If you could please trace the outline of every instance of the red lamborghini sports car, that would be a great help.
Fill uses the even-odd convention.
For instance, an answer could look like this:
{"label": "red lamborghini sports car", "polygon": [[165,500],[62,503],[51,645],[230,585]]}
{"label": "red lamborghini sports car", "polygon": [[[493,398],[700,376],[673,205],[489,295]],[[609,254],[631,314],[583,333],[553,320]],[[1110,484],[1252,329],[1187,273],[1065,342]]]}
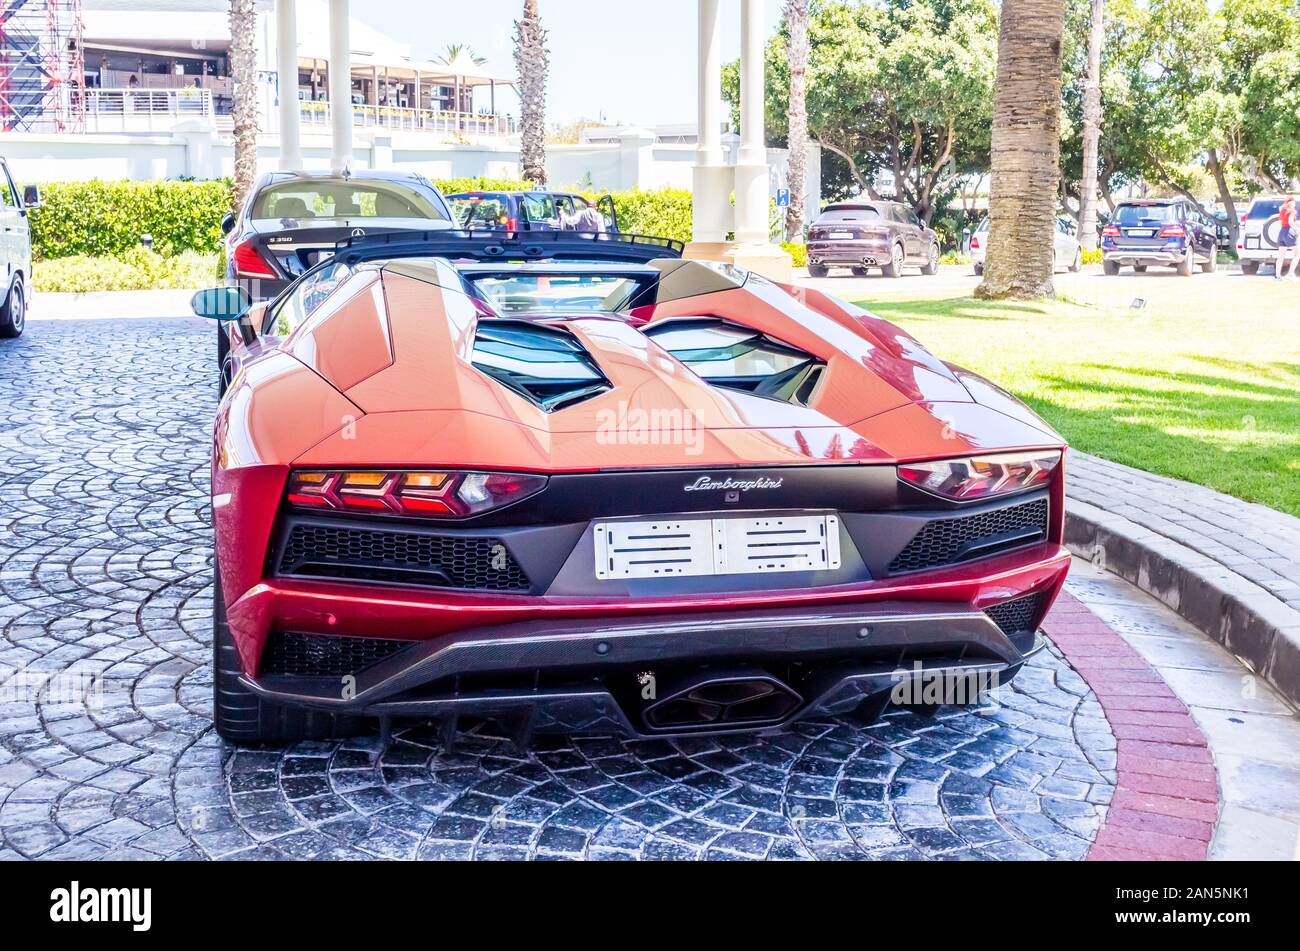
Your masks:
{"label": "red lamborghini sports car", "polygon": [[436,721],[452,736],[462,718],[496,721],[518,739],[542,729],[658,736],[777,728],[808,715],[876,716],[924,677],[980,673],[1005,682],[1043,642],[1036,629],[1065,579],[1063,441],[1044,421],[988,380],[937,359],[902,330],[846,302],[726,267],[682,260],[680,243],[630,235],[554,233],[516,237],[448,231],[352,239],[269,302],[253,306],[235,286],[198,293],[195,312],[227,321],[234,372],[215,419],[212,488],[217,569],[214,601],[215,725],[233,743],[336,736],[405,717]]}

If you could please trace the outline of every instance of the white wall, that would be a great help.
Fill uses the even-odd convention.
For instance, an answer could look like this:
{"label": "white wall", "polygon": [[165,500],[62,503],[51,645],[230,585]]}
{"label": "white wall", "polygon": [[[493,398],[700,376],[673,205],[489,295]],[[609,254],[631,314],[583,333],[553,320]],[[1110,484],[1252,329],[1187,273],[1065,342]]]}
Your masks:
{"label": "white wall", "polygon": [[[197,127],[167,134],[137,135],[6,134],[0,141],[0,149],[19,181],[30,182],[105,179],[151,180],[188,176],[201,179],[233,175],[233,142],[212,128]],[[690,188],[695,151],[693,145],[656,145],[653,139],[632,135],[616,143],[549,146],[546,159],[553,187],[584,186],[597,190]],[[509,144],[457,144],[433,142],[429,134],[399,131],[378,133],[359,130],[355,140],[354,168],[414,169],[433,179],[461,177],[519,178],[518,148]],[[330,137],[305,130],[302,139],[305,168],[324,170],[330,168]],[[810,150],[807,190],[809,208],[817,208],[820,196],[820,150]],[[277,169],[278,137],[264,134],[259,149],[259,172]],[[785,185],[786,150],[769,149],[773,191]]]}

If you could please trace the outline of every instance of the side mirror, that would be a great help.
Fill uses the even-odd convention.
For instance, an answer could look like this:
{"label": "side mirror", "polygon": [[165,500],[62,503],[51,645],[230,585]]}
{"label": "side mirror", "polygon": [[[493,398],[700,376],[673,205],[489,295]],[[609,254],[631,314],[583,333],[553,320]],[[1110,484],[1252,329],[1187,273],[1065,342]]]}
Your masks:
{"label": "side mirror", "polygon": [[233,213],[227,213],[221,220],[220,228],[223,235],[227,235],[233,230],[235,223],[235,217]]}
{"label": "side mirror", "polygon": [[251,296],[242,286],[222,286],[201,290],[195,293],[191,301],[191,306],[196,316],[222,321],[236,320],[243,316],[253,304]]}
{"label": "side mirror", "polygon": [[39,187],[34,184],[29,184],[24,186],[23,191],[23,204],[24,208],[29,210],[41,207],[41,200]]}

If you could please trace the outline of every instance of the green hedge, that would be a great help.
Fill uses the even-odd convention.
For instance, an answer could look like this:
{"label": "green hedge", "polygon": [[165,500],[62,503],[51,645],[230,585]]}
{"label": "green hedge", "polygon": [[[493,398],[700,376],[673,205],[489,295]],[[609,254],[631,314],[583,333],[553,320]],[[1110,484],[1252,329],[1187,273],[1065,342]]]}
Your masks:
{"label": "green hedge", "polygon": [[218,282],[217,255],[186,251],[168,258],[138,246],[117,256],[99,256],[77,255],[34,262],[33,270],[33,289],[38,292],[70,292],[75,293],[166,288],[190,288],[210,286]]}
{"label": "green hedge", "polygon": [[48,183],[42,186],[42,206],[31,213],[33,252],[38,261],[75,255],[119,256],[140,245],[141,234],[152,235],[154,248],[164,257],[185,252],[214,253],[221,242],[220,221],[231,205],[231,183],[224,180],[139,182],[94,180],[85,182]]}

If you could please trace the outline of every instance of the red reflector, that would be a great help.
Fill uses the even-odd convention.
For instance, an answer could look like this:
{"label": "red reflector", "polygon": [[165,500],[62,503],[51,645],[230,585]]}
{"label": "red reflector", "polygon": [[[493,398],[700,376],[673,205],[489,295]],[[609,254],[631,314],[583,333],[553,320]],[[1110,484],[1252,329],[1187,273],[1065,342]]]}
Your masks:
{"label": "red reflector", "polygon": [[452,509],[443,501],[436,499],[429,499],[409,497],[402,499],[402,504],[405,509],[412,511],[445,514],[454,514]]}
{"label": "red reflector", "polygon": [[290,504],[298,506],[321,507],[331,507],[328,499],[323,496],[315,495],[317,496],[291,493],[287,497]]}
{"label": "red reflector", "polygon": [[252,242],[244,242],[236,245],[232,255],[233,264],[237,275],[243,277],[278,279],[279,275],[271,267],[259,252]]}

